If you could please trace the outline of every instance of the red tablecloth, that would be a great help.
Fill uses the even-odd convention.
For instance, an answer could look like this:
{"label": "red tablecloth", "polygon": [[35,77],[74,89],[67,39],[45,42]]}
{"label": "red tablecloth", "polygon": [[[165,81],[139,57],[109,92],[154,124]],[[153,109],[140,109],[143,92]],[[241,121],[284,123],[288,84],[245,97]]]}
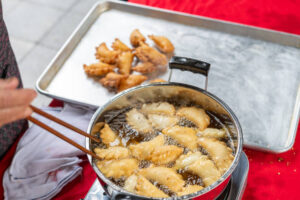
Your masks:
{"label": "red tablecloth", "polygon": [[[240,1],[232,0],[197,0],[164,0],[130,0],[134,2],[157,7],[169,9],[215,18],[246,24],[297,34],[300,34],[300,0],[272,0],[256,1],[244,0]],[[247,186],[243,199],[246,200],[258,200],[262,199],[267,200],[274,200],[279,199],[290,200],[299,199],[298,194],[300,194],[299,186],[300,174],[299,172],[300,160],[299,152],[300,148],[300,137],[298,136],[293,149],[285,153],[277,155],[271,154],[245,149],[247,155],[250,163],[250,168]],[[84,197],[94,181],[96,176],[87,161],[81,164],[84,169],[82,175],[66,186],[54,199],[60,200],[71,199],[79,199]],[[2,181],[2,174],[4,170],[9,164],[15,149],[15,145],[1,162],[0,169],[0,178]],[[51,105],[56,106],[61,105],[57,102]],[[2,187],[0,187],[0,194],[3,192]],[[298,135],[300,134],[300,129],[298,126]]]}

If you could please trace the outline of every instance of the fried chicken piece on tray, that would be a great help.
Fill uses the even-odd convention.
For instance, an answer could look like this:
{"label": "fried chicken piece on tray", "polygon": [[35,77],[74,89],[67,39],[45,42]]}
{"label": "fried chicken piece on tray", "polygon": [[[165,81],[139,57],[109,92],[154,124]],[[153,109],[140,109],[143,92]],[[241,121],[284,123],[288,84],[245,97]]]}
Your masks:
{"label": "fried chicken piece on tray", "polygon": [[129,51],[125,51],[127,52],[123,52],[119,55],[117,63],[117,67],[119,68],[119,73],[126,75],[129,75],[131,70],[132,62],[133,62],[134,54]]}
{"label": "fried chicken piece on tray", "polygon": [[149,46],[144,43],[140,43],[140,46],[136,48],[135,55],[137,56],[140,61],[145,62],[150,62],[156,65],[166,66],[167,64],[167,58],[166,56],[155,49]]}
{"label": "fried chicken piece on tray", "polygon": [[146,38],[142,35],[138,29],[137,29],[133,30],[133,31],[130,36],[130,41],[132,45],[132,46],[136,47],[140,45],[140,42],[144,43],[146,40]]}
{"label": "fried chicken piece on tray", "polygon": [[86,74],[93,76],[101,76],[113,71],[114,71],[115,66],[107,64],[102,62],[97,62],[99,63],[95,63],[88,65],[84,64],[83,67]]}
{"label": "fried chicken piece on tray", "polygon": [[118,91],[122,91],[129,88],[136,86],[140,84],[146,80],[147,80],[147,77],[142,75],[131,74],[128,78],[121,80],[121,81]]}
{"label": "fried chicken piece on tray", "polygon": [[142,62],[144,63],[139,63],[139,64],[132,68],[132,70],[143,74],[147,74],[153,72],[157,69],[155,65],[153,63],[149,62]]}
{"label": "fried chicken piece on tray", "polygon": [[127,51],[131,51],[131,49],[125,44],[117,38],[116,38],[114,42],[112,44],[112,48],[116,51],[122,51],[120,52]]}
{"label": "fried chicken piece on tray", "polygon": [[106,43],[102,42],[104,43],[101,43],[97,48],[96,46],[96,51],[95,55],[97,59],[105,63],[110,64],[115,64],[117,60],[118,55],[119,53],[117,51],[109,50],[107,46],[106,47]]}
{"label": "fried chicken piece on tray", "polygon": [[126,79],[128,76],[126,75],[118,74],[114,72],[111,72],[107,74],[104,78],[100,79],[100,81],[99,81],[102,85],[110,90],[116,90],[118,89],[120,84],[122,80]]}
{"label": "fried chicken piece on tray", "polygon": [[152,40],[153,40],[156,45],[160,51],[161,51],[165,53],[172,53],[174,51],[174,47],[170,40],[166,37],[162,36],[149,35],[148,37]]}

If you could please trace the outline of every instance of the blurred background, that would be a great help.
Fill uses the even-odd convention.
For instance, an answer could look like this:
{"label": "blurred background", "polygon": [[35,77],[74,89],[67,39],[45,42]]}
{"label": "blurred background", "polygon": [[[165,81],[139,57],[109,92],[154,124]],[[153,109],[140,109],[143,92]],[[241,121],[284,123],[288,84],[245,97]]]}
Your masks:
{"label": "blurred background", "polygon": [[[18,63],[22,78],[24,87],[29,88],[34,88],[37,79],[48,65],[51,60],[79,23],[87,12],[98,0],[2,0],[3,13],[5,22],[10,36],[10,41]],[[39,95],[32,104],[39,106],[47,106],[52,99]]]}

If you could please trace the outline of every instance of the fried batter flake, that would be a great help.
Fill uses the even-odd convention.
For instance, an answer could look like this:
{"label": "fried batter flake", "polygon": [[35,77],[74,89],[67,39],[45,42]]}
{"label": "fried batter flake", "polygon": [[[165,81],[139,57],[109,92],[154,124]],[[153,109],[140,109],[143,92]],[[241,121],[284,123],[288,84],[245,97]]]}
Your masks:
{"label": "fried batter flake", "polygon": [[128,75],[130,74],[132,64],[134,56],[134,54],[129,51],[125,51],[127,52],[123,52],[119,55],[117,65],[119,69],[119,71],[121,74]]}
{"label": "fried batter flake", "polygon": [[147,80],[147,77],[142,75],[139,75],[133,74],[131,75],[127,78],[123,80],[121,80],[120,87],[119,86],[119,91],[122,91],[129,88],[136,86],[140,84],[146,80]]}
{"label": "fried batter flake", "polygon": [[150,83],[154,83],[163,82],[167,82],[163,79],[153,79],[155,80],[151,80]]}
{"label": "fried batter flake", "polygon": [[114,42],[112,44],[112,48],[116,51],[122,51],[120,52],[127,51],[131,51],[131,49],[125,44],[117,38],[116,38]]}
{"label": "fried batter flake", "polygon": [[172,53],[174,51],[174,47],[170,40],[166,37],[162,36],[148,35],[149,38],[154,41],[154,42],[160,51],[161,51],[165,53]]}
{"label": "fried batter flake", "polygon": [[97,59],[105,63],[110,64],[115,64],[117,60],[118,54],[118,52],[117,51],[109,50],[107,46],[106,47],[106,43],[102,42],[104,43],[101,43],[97,48],[96,46],[96,51],[95,55]]}
{"label": "fried batter flake", "polygon": [[142,62],[144,63],[140,63],[136,66],[132,68],[132,70],[143,74],[147,74],[153,72],[157,69],[155,65],[154,65],[150,62]]}
{"label": "fried batter flake", "polygon": [[101,76],[113,71],[115,67],[115,66],[107,64],[102,62],[97,62],[99,63],[96,63],[88,65],[84,64],[83,66],[85,73],[89,74],[87,75],[97,76]]}
{"label": "fried batter flake", "polygon": [[145,62],[150,62],[156,65],[160,65],[163,66],[167,65],[167,58],[166,56],[155,49],[149,46],[144,43],[141,43],[139,47],[136,48],[135,54],[138,58],[140,61]]}
{"label": "fried batter flake", "polygon": [[104,87],[111,89],[118,89],[118,88],[120,84],[121,80],[125,79],[129,76],[126,75],[118,74],[114,72],[111,72],[107,74],[104,78],[100,79],[99,83],[100,82]]}

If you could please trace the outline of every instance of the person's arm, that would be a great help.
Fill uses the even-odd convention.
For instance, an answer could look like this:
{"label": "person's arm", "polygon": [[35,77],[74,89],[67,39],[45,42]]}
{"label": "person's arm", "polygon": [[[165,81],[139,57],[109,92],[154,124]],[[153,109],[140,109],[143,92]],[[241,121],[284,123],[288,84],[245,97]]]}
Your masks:
{"label": "person's arm", "polygon": [[17,89],[19,82],[17,78],[11,78],[7,79],[0,79],[0,128],[4,125],[11,122],[21,119],[25,118],[30,115],[31,115],[32,111],[29,107],[29,105],[34,98],[36,97],[36,93],[34,90],[30,89]]}

